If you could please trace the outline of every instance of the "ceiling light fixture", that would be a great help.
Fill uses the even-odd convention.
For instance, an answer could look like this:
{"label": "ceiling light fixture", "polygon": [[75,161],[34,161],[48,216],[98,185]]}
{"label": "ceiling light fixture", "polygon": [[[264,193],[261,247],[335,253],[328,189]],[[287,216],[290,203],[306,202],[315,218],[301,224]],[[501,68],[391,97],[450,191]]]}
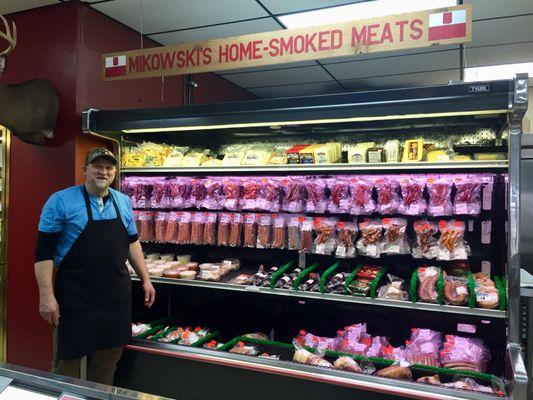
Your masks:
{"label": "ceiling light fixture", "polygon": [[513,79],[517,73],[528,73],[529,77],[533,76],[533,61],[528,63],[504,64],[500,65],[477,67],[473,67],[465,68],[464,73],[464,82],[486,81],[495,80]]}
{"label": "ceiling light fixture", "polygon": [[394,14],[398,14],[445,7],[456,6],[457,0],[432,0],[416,1],[378,0],[364,2],[340,6],[305,12],[284,15],[278,17],[287,28],[298,28],[310,26],[324,25],[332,23],[371,18]]}

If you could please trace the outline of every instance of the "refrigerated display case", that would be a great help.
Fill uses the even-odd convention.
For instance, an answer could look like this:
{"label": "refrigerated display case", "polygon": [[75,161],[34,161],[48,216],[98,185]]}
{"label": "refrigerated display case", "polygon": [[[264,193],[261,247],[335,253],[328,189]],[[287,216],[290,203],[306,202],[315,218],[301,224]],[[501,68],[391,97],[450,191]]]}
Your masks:
{"label": "refrigerated display case", "polygon": [[[104,111],[91,109],[84,112],[83,131],[113,140],[122,164],[120,176],[123,191],[130,195],[138,212],[140,233],[145,253],[189,254],[198,264],[240,259],[240,270],[221,278],[210,265],[185,279],[152,276],[159,298],[152,309],[143,309],[141,287],[134,276],[134,322],[149,323],[150,333],[131,340],[117,371],[118,385],[178,398],[228,398],[253,393],[254,397],[343,398],[460,398],[483,399],[496,396],[526,400],[528,379],[523,360],[523,322],[520,298],[520,159],[521,121],[527,106],[527,76],[519,75],[514,80],[194,106],[184,108]],[[482,339],[491,356],[487,366],[455,365],[439,352],[431,362],[410,359],[410,381],[342,370],[296,362],[292,358],[309,331],[320,345],[337,332],[335,346],[317,352],[332,363],[341,355],[380,371],[403,358],[398,355],[413,343],[402,344],[420,328],[442,333],[444,344],[438,340],[437,352],[462,337]],[[186,238],[162,239],[157,230],[173,218],[172,223],[194,224],[195,214],[215,215],[220,234],[224,223],[237,224],[243,214],[259,214],[266,222],[281,218],[282,235],[291,235],[287,221],[296,220],[303,241],[310,239],[309,246],[273,245],[277,240],[255,239],[256,246],[242,247],[242,232],[236,229],[233,246],[218,237],[218,244],[191,244],[189,230]],[[245,182],[256,184],[258,194],[273,182],[280,197],[251,205],[226,195],[225,201],[158,202],[183,183],[204,187],[206,199],[221,194],[238,180],[244,200]],[[373,252],[383,246],[391,222],[404,227],[402,232],[413,244],[421,239],[415,227],[428,220],[441,249],[436,255],[418,258],[410,251]],[[353,221],[358,221],[357,256],[349,258],[346,251],[329,250],[333,230],[341,245],[341,231]],[[380,179],[400,181],[393,191],[408,207],[384,211],[378,208]],[[367,346],[363,352],[339,347],[344,334],[355,324],[365,323],[369,333],[356,344]],[[324,182],[325,208],[302,206],[313,195],[304,182]],[[378,290],[388,285],[387,273],[403,278],[405,296],[389,298]],[[447,275],[464,274],[463,296],[458,304],[450,296]],[[425,212],[437,179],[450,202]],[[183,341],[183,329],[187,325],[210,328],[198,341]],[[320,274],[314,291],[301,290],[300,284],[312,273]],[[477,209],[458,200],[471,189],[477,192]],[[415,210],[406,200],[414,187],[423,208]],[[493,283],[487,294],[480,290],[480,271]],[[243,356],[244,349],[252,348],[276,357]],[[442,384],[426,384],[415,380],[437,374]],[[490,393],[468,389],[474,382],[493,387]],[[366,341],[383,340],[371,358]],[[462,231],[467,242],[460,255],[455,254]],[[243,335],[252,332],[265,332],[257,342]],[[399,150],[402,143],[404,156],[386,153],[391,147]],[[247,274],[251,281],[240,282],[233,280],[239,274]],[[297,206],[291,208],[292,184],[295,188]],[[372,237],[377,231],[380,235],[371,253]],[[307,351],[316,352],[312,343],[305,342]],[[154,276],[164,272],[153,263]],[[428,286],[436,298],[426,299]],[[303,227],[310,218],[308,238]],[[186,377],[186,386],[181,379],[167,379],[171,376]],[[267,273],[268,283],[256,281]],[[366,196],[366,200],[355,200],[356,193]],[[426,263],[441,269],[425,269]],[[277,226],[263,221],[259,226]],[[290,158],[297,153],[299,164]]]}

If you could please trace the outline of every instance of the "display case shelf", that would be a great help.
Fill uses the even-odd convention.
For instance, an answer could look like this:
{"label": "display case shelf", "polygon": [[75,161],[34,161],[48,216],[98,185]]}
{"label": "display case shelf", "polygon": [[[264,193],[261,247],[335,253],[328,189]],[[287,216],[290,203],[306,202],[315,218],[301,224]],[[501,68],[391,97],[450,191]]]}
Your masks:
{"label": "display case shelf", "polygon": [[[477,308],[472,308],[457,306],[405,301],[363,297],[337,294],[310,292],[262,287],[246,285],[239,285],[220,282],[212,282],[196,280],[177,279],[160,277],[151,277],[151,282],[162,284],[194,287],[243,292],[280,296],[287,296],[302,299],[312,299],[324,301],[344,302],[382,307],[400,308],[405,309],[474,316],[492,318],[506,318],[506,311]],[[133,276],[131,280],[139,281],[139,277]]]}

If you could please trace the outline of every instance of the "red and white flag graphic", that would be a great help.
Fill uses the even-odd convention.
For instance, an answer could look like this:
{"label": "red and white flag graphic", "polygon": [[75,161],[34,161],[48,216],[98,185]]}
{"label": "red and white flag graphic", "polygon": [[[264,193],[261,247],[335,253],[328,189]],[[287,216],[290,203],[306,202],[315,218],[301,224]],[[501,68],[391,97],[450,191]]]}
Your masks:
{"label": "red and white flag graphic", "polygon": [[124,54],[119,56],[105,57],[105,77],[111,77],[122,76],[126,75],[126,57]]}
{"label": "red and white flag graphic", "polygon": [[431,14],[429,16],[429,22],[428,26],[429,34],[429,40],[432,41],[455,38],[466,37],[466,10],[455,10],[446,12]]}

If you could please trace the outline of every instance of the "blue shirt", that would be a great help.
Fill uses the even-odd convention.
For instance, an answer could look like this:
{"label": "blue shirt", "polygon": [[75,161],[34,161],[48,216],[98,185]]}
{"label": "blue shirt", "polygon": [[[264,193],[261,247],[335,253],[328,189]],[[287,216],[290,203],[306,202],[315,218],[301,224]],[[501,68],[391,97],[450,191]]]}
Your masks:
{"label": "blue shirt", "polygon": [[[64,258],[76,240],[85,228],[88,221],[88,217],[83,192],[83,185],[78,185],[62,190],[52,194],[43,207],[38,228],[40,232],[51,233],[61,232],[54,256],[54,263],[57,267]],[[115,200],[120,212],[122,221],[127,231],[130,236],[136,235],[137,231],[130,199],[125,195],[120,192],[110,188],[109,190],[110,194]],[[98,199],[96,196],[89,194],[89,198],[94,221],[95,220],[115,219],[117,216],[111,198],[106,202],[101,213],[98,203]]]}

